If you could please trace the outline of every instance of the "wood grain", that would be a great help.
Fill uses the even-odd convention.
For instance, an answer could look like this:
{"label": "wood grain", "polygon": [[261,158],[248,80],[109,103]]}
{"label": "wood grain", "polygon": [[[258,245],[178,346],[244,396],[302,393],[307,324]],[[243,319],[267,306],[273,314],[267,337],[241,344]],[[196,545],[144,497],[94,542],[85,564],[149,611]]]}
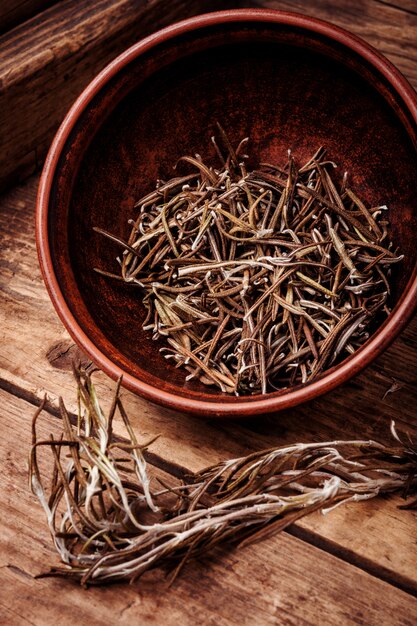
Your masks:
{"label": "wood grain", "polygon": [[38,14],[49,7],[58,0],[2,0],[0,7],[0,35]]}
{"label": "wood grain", "polygon": [[[369,437],[388,442],[390,419],[395,416],[399,429],[417,433],[414,408],[417,402],[415,363],[417,351],[417,319],[394,345],[370,368],[354,380],[324,397],[302,407],[263,418],[237,423],[203,421],[152,405],[128,392],[124,391],[124,401],[137,431],[146,438],[160,434],[152,449],[154,463],[177,474],[186,471],[196,471],[223,458],[235,457],[262,448],[299,441],[331,440],[335,438]],[[1,347],[0,358],[0,385],[35,404],[47,393],[51,409],[56,409],[59,395],[63,395],[70,409],[75,411],[76,398],[71,372],[71,360],[79,354],[54,312],[42,282],[37,264],[32,221],[36,191],[37,177],[7,194],[0,203],[0,230],[4,252],[0,261],[0,286],[3,304],[0,310]],[[415,513],[397,510],[398,499],[392,498],[337,509],[326,518],[318,514],[297,523],[297,530],[305,539],[363,567],[404,589],[417,592],[415,525]],[[105,403],[109,403],[114,385],[103,373],[98,378],[98,388]],[[392,385],[392,376],[402,387],[397,392],[383,396]]]}
{"label": "wood grain", "polygon": [[[0,460],[0,530],[0,623],[16,625],[83,624],[193,624],[230,626],[274,624],[303,625],[408,625],[417,624],[417,572],[416,511],[398,511],[399,498],[387,498],[339,508],[328,516],[312,515],[279,536],[241,551],[217,550],[213,557],[190,563],[173,588],[167,590],[162,573],[152,573],[133,588],[122,586],[84,591],[70,583],[54,580],[33,580],[32,575],[57,562],[41,509],[27,487],[27,455],[29,447],[29,422],[33,409],[47,393],[49,414],[45,418],[45,433],[58,428],[57,399],[61,394],[70,408],[75,410],[75,392],[70,370],[73,357],[83,357],[58,320],[41,280],[35,250],[33,221],[37,176],[0,199],[0,387],[1,417]],[[31,171],[40,164],[56,125],[83,85],[129,41],[191,12],[235,5],[256,6],[299,11],[334,22],[363,37],[388,56],[417,87],[417,9],[415,0],[318,0],[264,0],[230,3],[202,2],[186,5],[179,0],[166,3],[150,0],[145,3],[128,0],[103,0],[93,3],[64,0],[40,16],[0,38],[0,180]],[[125,391],[123,397],[139,438],[161,433],[148,456],[157,469],[179,476],[219,460],[280,443],[364,436],[387,442],[391,417],[400,429],[416,435],[417,373],[417,318],[395,344],[365,372],[345,386],[306,406],[262,419],[234,423],[202,421],[153,406]],[[97,374],[98,388],[105,404],[109,404],[113,385],[103,374]]]}
{"label": "wood grain", "polygon": [[[34,580],[32,576],[57,562],[40,505],[28,491],[26,474],[27,452],[30,446],[30,430],[27,425],[33,408],[21,399],[0,391],[0,403],[7,418],[1,421],[0,457],[2,468],[0,522],[0,622],[8,624],[42,626],[81,624],[98,625],[112,623],[122,624],[143,623],[147,624],[216,625],[262,626],[267,624],[316,625],[318,614],[322,626],[348,625],[353,624],[411,626],[417,618],[417,600],[408,595],[338,559],[285,534],[248,548],[232,551],[217,549],[214,555],[189,564],[172,588],[168,589],[160,572],[154,572],[132,587],[120,585],[84,590],[72,583],[53,579]],[[56,419],[44,414],[40,427],[40,435],[46,437],[57,430]],[[354,579],[355,585],[345,583]]]}
{"label": "wood grain", "polygon": [[415,0],[395,0],[393,3],[388,0],[376,0],[376,2],[390,6],[393,8],[407,12],[413,15],[417,15],[417,9],[416,5]]}
{"label": "wood grain", "polygon": [[58,125],[73,102],[92,78],[111,60],[128,47],[146,35],[172,22],[208,10],[214,10],[219,7],[219,0],[202,0],[192,3],[185,3],[180,0],[171,0],[167,3],[157,0],[142,2],[135,0],[64,0],[31,20],[0,37],[0,108],[2,112],[0,124],[0,189],[39,168]]}

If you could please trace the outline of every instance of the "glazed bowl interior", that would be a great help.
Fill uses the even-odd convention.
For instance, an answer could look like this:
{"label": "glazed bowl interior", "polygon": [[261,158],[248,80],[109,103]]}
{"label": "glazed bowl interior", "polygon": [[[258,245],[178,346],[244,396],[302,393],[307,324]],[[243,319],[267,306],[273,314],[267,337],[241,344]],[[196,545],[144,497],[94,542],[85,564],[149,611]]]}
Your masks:
{"label": "glazed bowl interior", "polygon": [[[134,201],[154,188],[156,180],[192,171],[185,164],[172,169],[180,156],[198,153],[215,165],[217,160],[210,139],[216,132],[216,120],[223,124],[234,144],[248,135],[250,160],[285,163],[288,148],[300,164],[323,144],[330,158],[339,164],[336,178],[348,171],[351,186],[369,206],[389,205],[390,237],[405,256],[393,283],[392,305],[401,303],[416,266],[417,191],[416,126],[404,101],[378,68],[344,43],[301,23],[249,20],[216,21],[183,30],[149,44],[103,78],[73,112],[55,161],[48,160],[47,243],[53,281],[44,273],[55,304],[76,340],[112,377],[123,371],[127,385],[150,399],[193,412],[209,412],[212,404],[214,413],[237,414],[245,404],[249,413],[267,411],[308,399],[290,389],[262,396],[262,408],[259,396],[236,399],[195,381],[184,383],[185,375],[161,356],[159,346],[141,327],[145,312],[138,290],[96,274],[94,266],[115,272],[119,247],[93,231],[95,225],[126,239],[131,231],[127,221],[135,216]],[[370,356],[345,367],[340,383],[369,361]],[[378,352],[377,335],[360,350]],[[326,384],[313,393],[326,391]]]}

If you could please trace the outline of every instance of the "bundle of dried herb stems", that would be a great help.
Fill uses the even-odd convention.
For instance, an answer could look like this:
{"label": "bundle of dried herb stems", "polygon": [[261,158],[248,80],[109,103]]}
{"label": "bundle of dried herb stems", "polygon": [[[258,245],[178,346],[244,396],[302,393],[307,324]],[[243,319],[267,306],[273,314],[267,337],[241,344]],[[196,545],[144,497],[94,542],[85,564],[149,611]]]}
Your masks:
{"label": "bundle of dried herb stems", "polygon": [[[400,438],[392,424],[393,446],[386,446],[374,441],[337,441],[321,443],[299,443],[253,453],[248,456],[224,461],[180,482],[168,485],[150,474],[145,459],[147,443],[138,441],[120,399],[118,386],[113,403],[106,414],[101,407],[91,378],[85,372],[76,371],[79,397],[79,413],[73,425],[62,401],[60,407],[63,429],[60,437],[38,438],[38,421],[42,408],[36,413],[32,426],[33,442],[30,461],[31,487],[44,509],[56,549],[63,563],[62,567],[54,567],[46,574],[74,579],[87,586],[125,580],[133,582],[151,568],[170,565],[172,581],[190,557],[209,553],[214,546],[227,541],[246,543],[280,531],[300,517],[318,510],[328,511],[345,502],[361,501],[386,493],[399,492],[406,496],[417,488],[417,449],[411,440]],[[126,431],[125,439],[114,436],[113,423],[116,412],[120,412]],[[50,452],[53,464],[45,467],[45,449]],[[415,500],[404,508],[417,506]]]}
{"label": "bundle of dried herb stems", "polygon": [[165,338],[164,356],[189,371],[187,381],[196,378],[208,385],[215,385],[225,392],[239,395],[263,393],[310,381],[360,347],[389,311],[391,266],[402,259],[387,238],[386,206],[368,208],[347,185],[346,174],[339,188],[332,177],[335,164],[327,159],[322,147],[301,167],[297,168],[290,152],[284,168],[265,163],[247,172],[245,150],[246,138],[234,149],[223,129],[219,126],[222,148],[212,139],[221,166],[217,169],[207,166],[199,155],[181,157],[180,162],[189,164],[196,172],[167,181],[159,181],[156,189],[136,203],[139,211],[127,242],[99,228],[95,229],[123,247],[123,254],[119,257],[120,275],[96,268],[101,273],[140,287],[148,313],[142,327],[152,332],[154,339]]}

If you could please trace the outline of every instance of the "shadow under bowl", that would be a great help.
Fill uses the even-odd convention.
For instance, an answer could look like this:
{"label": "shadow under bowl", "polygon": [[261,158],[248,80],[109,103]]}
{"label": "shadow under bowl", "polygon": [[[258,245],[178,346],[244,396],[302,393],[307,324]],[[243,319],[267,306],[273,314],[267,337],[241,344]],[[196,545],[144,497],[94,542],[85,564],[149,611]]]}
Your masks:
{"label": "shadow under bowl", "polygon": [[[359,39],[333,26],[299,15],[270,11],[242,10],[209,14],[174,25],[138,43],[115,60],[87,87],[66,117],[51,147],[41,180],[37,211],[37,241],[41,267],[52,301],[72,337],[97,365],[114,378],[123,374],[125,386],[152,401],[184,411],[209,416],[239,417],[275,411],[312,399],[355,375],[382,351],[405,326],[416,306],[417,218],[417,97],[407,82],[387,60]],[[196,382],[185,383],[185,375],[162,357],[158,344],[141,328],[145,313],[138,291],[96,274],[94,266],[117,272],[115,260],[121,249],[92,230],[95,225],[126,239],[130,232],[128,220],[135,216],[134,201],[154,188],[156,180],[174,177],[173,166],[181,155],[203,153],[210,163],[216,158],[209,138],[216,133],[216,120],[225,127],[234,143],[249,135],[251,160],[284,163],[290,148],[298,163],[312,155],[321,144],[327,148],[329,157],[340,165],[339,177],[347,169],[352,187],[369,206],[389,204],[390,238],[406,257],[398,268],[392,294],[393,312],[367,343],[353,355],[311,383],[260,396],[234,398]]]}

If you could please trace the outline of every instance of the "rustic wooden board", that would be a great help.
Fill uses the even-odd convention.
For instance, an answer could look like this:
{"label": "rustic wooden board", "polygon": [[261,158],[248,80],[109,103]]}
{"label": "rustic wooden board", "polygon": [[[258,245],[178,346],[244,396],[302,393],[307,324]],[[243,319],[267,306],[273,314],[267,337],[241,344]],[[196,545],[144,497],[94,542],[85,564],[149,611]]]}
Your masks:
{"label": "rustic wooden board", "polygon": [[0,7],[0,35],[38,14],[56,2],[58,0],[2,0]]}
{"label": "rustic wooden board", "polygon": [[[37,177],[0,199],[0,389],[1,414],[0,465],[4,475],[0,487],[0,623],[37,625],[85,623],[206,624],[234,625],[257,624],[383,624],[388,626],[417,623],[417,571],[416,512],[398,510],[399,498],[388,498],[342,507],[325,517],[315,513],[277,537],[240,551],[219,550],[211,557],[190,564],[172,589],[166,589],[162,575],[154,573],[133,588],[119,586],[85,592],[71,584],[55,580],[34,581],[31,576],[57,561],[40,507],[27,489],[26,462],[29,444],[29,421],[34,407],[47,392],[50,416],[45,419],[48,432],[57,428],[57,397],[62,394],[71,411],[75,409],[75,391],[70,371],[72,357],[80,355],[53,310],[40,276],[35,251],[33,220]],[[417,6],[415,0],[339,0],[265,0],[232,2],[166,3],[156,0],[99,0],[95,4],[65,0],[46,11],[47,21],[37,17],[0,39],[0,172],[16,173],[16,163],[24,174],[39,165],[56,125],[83,85],[111,57],[135,37],[192,12],[242,5],[301,11],[331,21],[359,34],[388,56],[417,87]],[[148,456],[153,465],[176,476],[219,460],[280,443],[360,437],[389,441],[389,421],[394,417],[400,430],[416,434],[417,374],[417,318],[387,352],[355,380],[307,406],[268,417],[233,423],[204,421],[151,405],[125,390],[123,397],[139,438],[161,433]],[[114,386],[104,374],[97,374],[98,390],[107,406]],[[26,48],[33,44],[33,55]]]}
{"label": "rustic wooden board", "polygon": [[106,64],[131,45],[149,33],[173,22],[203,12],[220,8],[219,0],[201,0],[188,4],[180,0],[150,0],[143,2],[136,0],[63,0],[34,18],[0,37],[0,189],[19,178],[23,178],[40,166],[55,132],[72,103],[90,81]]}
{"label": "rustic wooden board", "polygon": [[[43,626],[82,624],[98,625],[112,623],[122,624],[143,623],[147,624],[216,625],[262,626],[267,624],[316,625],[320,614],[320,624],[332,626],[353,624],[411,626],[417,619],[417,599],[298,539],[285,534],[248,548],[232,551],[218,549],[213,556],[189,564],[172,588],[167,589],[162,574],[154,572],[133,586],[121,585],[84,591],[73,583],[52,579],[33,580],[32,576],[57,563],[41,508],[35,497],[28,493],[26,469],[30,437],[28,418],[34,407],[10,394],[0,391],[0,401],[2,408],[0,451],[2,478],[0,482],[0,525],[0,622],[4,624]],[[45,438],[56,431],[56,418],[44,414],[39,431]]]}
{"label": "rustic wooden board", "polygon": [[[138,433],[147,438],[159,433],[161,437],[152,445],[153,461],[170,472],[194,471],[221,459],[241,455],[253,450],[298,441],[331,440],[335,438],[367,437],[388,441],[390,420],[394,416],[399,428],[417,434],[414,408],[417,402],[416,374],[415,369],[417,350],[417,318],[410,327],[376,363],[359,377],[323,398],[300,408],[267,417],[239,423],[205,421],[154,406],[126,391],[124,401]],[[0,310],[1,347],[0,356],[0,386],[37,404],[46,392],[52,409],[57,407],[58,396],[62,394],[71,410],[75,410],[75,392],[71,372],[71,360],[78,352],[54,312],[41,279],[36,257],[32,219],[36,192],[37,177],[8,194],[0,201],[0,229],[3,253],[0,263],[0,286],[4,302]],[[417,593],[417,546],[415,541],[416,513],[397,510],[398,499],[392,498],[338,509],[326,517],[317,514],[298,523],[293,531],[311,543],[320,546],[405,589]],[[114,385],[104,374],[100,374],[98,388],[104,402],[109,403]],[[392,376],[402,387],[396,392],[383,397],[392,384]]]}

